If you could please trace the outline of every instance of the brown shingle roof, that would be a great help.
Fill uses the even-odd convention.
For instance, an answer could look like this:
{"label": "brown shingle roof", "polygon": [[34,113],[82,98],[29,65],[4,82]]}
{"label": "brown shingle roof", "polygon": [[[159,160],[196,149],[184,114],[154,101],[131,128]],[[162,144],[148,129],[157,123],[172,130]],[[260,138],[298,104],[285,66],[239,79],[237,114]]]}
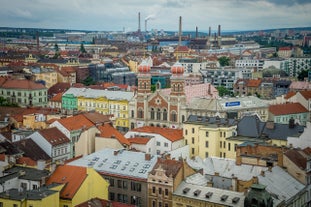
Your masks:
{"label": "brown shingle roof", "polygon": [[259,87],[261,83],[261,81],[259,78],[258,80],[254,79],[251,79],[247,81],[247,87]]}
{"label": "brown shingle roof", "polygon": [[15,79],[10,79],[3,83],[1,87],[3,88],[10,89],[18,89],[33,90],[44,89],[47,88],[43,85],[38,83],[36,83],[30,80],[24,79],[19,79],[13,80]]}
{"label": "brown shingle roof", "polygon": [[171,141],[173,142],[176,141],[183,139],[183,134],[181,129],[162,128],[159,127],[145,126],[143,127],[132,129],[132,131],[148,133],[159,134]]}
{"label": "brown shingle roof", "polygon": [[111,122],[110,119],[112,116],[113,115],[104,115],[97,112],[87,112],[82,114],[84,116],[90,121],[94,124],[96,125],[97,124],[109,123]]}
{"label": "brown shingle roof", "polygon": [[100,137],[107,138],[116,138],[122,145],[125,144],[129,146],[130,144],[130,142],[125,138],[123,134],[122,134],[112,126],[109,124],[104,124],[103,126],[99,126],[98,128],[100,131]]}
{"label": "brown shingle roof", "polygon": [[168,159],[158,158],[157,162],[153,169],[150,173],[154,175],[155,173],[155,169],[159,168],[160,167],[165,170],[165,173],[167,177],[172,176],[174,178],[175,178],[181,168],[182,168],[183,164],[181,161],[176,160],[172,160]]}
{"label": "brown shingle roof", "polygon": [[298,167],[303,170],[307,169],[306,168],[306,164],[307,160],[298,150],[294,149],[290,150],[289,150],[285,153],[285,157],[286,156]]}
{"label": "brown shingle roof", "polygon": [[57,168],[47,181],[47,185],[49,185],[53,183],[62,184],[66,184],[63,188],[60,193],[60,198],[65,199],[72,199],[75,195],[84,181],[86,180],[87,176],[87,169],[84,167],[73,166],[65,165],[61,165],[63,166],[58,166]]}
{"label": "brown shingle roof", "polygon": [[50,161],[51,159],[51,157],[47,154],[45,152],[40,146],[31,139],[26,139],[16,142],[15,143],[15,144],[20,150],[24,152],[23,156],[27,157],[32,160],[35,161],[41,160]]}
{"label": "brown shingle roof", "polygon": [[306,113],[309,111],[305,108],[299,103],[286,103],[288,104],[284,104],[270,105],[269,107],[269,111],[274,115],[284,115],[291,114]]}
{"label": "brown shingle roof", "polygon": [[54,127],[50,128],[49,128],[41,130],[38,132],[53,146],[59,145],[63,144],[68,143],[70,142],[69,138],[66,137],[58,128]]}

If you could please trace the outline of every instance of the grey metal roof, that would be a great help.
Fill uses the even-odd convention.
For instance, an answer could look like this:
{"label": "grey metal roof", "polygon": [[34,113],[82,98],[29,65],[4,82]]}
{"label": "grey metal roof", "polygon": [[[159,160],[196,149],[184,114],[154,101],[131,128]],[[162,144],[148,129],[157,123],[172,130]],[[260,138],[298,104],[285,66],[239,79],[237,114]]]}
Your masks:
{"label": "grey metal roof", "polygon": [[42,181],[42,178],[45,178],[49,176],[50,174],[51,173],[47,170],[41,170],[33,168],[28,167],[14,166],[14,167],[7,169],[3,172],[6,174],[17,173],[15,172],[20,173],[20,174],[19,178],[22,179],[36,181]]}
{"label": "grey metal roof", "polygon": [[216,171],[221,176],[227,178],[231,178],[234,176],[241,180],[247,181],[248,180],[255,176],[258,177],[259,184],[265,185],[268,192],[272,195],[274,202],[274,206],[277,206],[281,202],[290,200],[294,196],[304,190],[305,186],[298,181],[280,167],[276,166],[270,169],[267,167],[256,166],[250,165],[236,165],[234,160],[220,158],[210,157],[203,160],[199,157],[194,158],[196,159],[187,159],[187,163],[195,169],[203,169],[206,178],[203,178],[198,176],[193,178],[189,178],[185,181],[191,182],[191,183],[208,181],[209,177],[208,175],[215,175]]}
{"label": "grey metal roof", "polygon": [[189,122],[194,123],[200,124],[204,125],[217,124],[228,126],[232,126],[237,124],[237,123],[235,119],[229,119],[217,117],[197,116],[199,115],[190,115],[185,123]]}
{"label": "grey metal roof", "polygon": [[63,96],[66,95],[71,94],[76,97],[82,96],[85,97],[90,98],[107,97],[107,99],[112,100],[125,100],[129,101],[133,98],[134,94],[133,92],[121,91],[117,91],[103,90],[87,88],[78,88],[70,87],[63,95]]}
{"label": "grey metal roof", "polygon": [[70,165],[88,167],[93,167],[97,172],[102,173],[106,173],[119,175],[137,178],[143,179],[147,179],[149,173],[153,168],[157,161],[157,157],[152,155],[149,161],[145,159],[146,154],[141,152],[127,151],[123,149],[118,150],[110,149],[105,149],[96,152],[69,163],[67,164]]}
{"label": "grey metal roof", "polygon": [[[177,188],[174,192],[173,194],[177,196],[185,197],[193,199],[195,199],[216,204],[220,204],[222,206],[243,207],[244,205],[244,200],[245,198],[244,193],[226,190],[203,186],[190,184],[183,181]],[[233,202],[235,197],[235,200],[238,202]]]}
{"label": "grey metal roof", "polygon": [[238,122],[237,129],[237,135],[240,136],[256,138],[268,139],[272,139],[287,140],[288,137],[297,137],[304,131],[304,127],[302,126],[296,125],[292,128],[289,127],[289,124],[287,124],[273,123],[273,127],[272,128],[267,126],[267,122],[263,122],[259,119],[257,115],[253,115],[251,116],[243,116],[241,120]]}
{"label": "grey metal roof", "polygon": [[42,188],[34,190],[24,191],[21,188],[20,190],[13,188],[15,189],[6,190],[8,191],[0,193],[0,197],[3,198],[13,200],[17,200],[21,201],[26,199],[31,200],[40,200],[55,193],[59,193],[57,191],[51,190],[47,188]]}

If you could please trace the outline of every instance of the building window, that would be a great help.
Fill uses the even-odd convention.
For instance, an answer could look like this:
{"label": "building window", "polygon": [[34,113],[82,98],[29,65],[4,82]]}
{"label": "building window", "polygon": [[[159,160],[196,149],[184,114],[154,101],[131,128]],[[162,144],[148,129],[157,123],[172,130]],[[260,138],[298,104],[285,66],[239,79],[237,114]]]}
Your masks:
{"label": "building window", "polygon": [[222,137],[222,132],[220,132],[220,137]]}
{"label": "building window", "polygon": [[185,145],[188,145],[188,140],[186,138],[185,143]]}
{"label": "building window", "polygon": [[127,181],[123,181],[123,189],[127,189]]}
{"label": "building window", "polygon": [[118,188],[122,188],[122,181],[121,180],[117,180],[117,184]]}
{"label": "building window", "polygon": [[134,118],[134,110],[131,110],[131,118]]}
{"label": "building window", "polygon": [[195,149],[193,147],[192,149],[192,154],[196,153],[195,152]]}
{"label": "building window", "polygon": [[192,133],[195,133],[195,129],[193,127],[192,129]]}
{"label": "building window", "polygon": [[109,200],[114,201],[115,199],[115,193],[111,192],[109,194]]}
{"label": "building window", "polygon": [[205,147],[208,148],[209,146],[209,142],[207,140],[205,143]]}
{"label": "building window", "polygon": [[231,149],[231,143],[228,143],[228,151],[232,150]]}
{"label": "building window", "polygon": [[159,141],[157,141],[156,144],[158,146],[160,146],[161,145]]}
{"label": "building window", "polygon": [[236,153],[237,148],[237,144],[234,144],[234,150]]}
{"label": "building window", "polygon": [[223,136],[226,137],[226,132],[223,132]]}
{"label": "building window", "polygon": [[194,137],[192,137],[192,144],[196,143],[195,142]]}
{"label": "building window", "polygon": [[157,120],[161,120],[161,110],[159,109],[157,109],[157,113],[156,116]]}
{"label": "building window", "polygon": [[226,142],[224,140],[223,144],[223,148],[226,148]]}
{"label": "building window", "polygon": [[208,155],[208,152],[205,152],[205,156],[207,159]]}
{"label": "building window", "polygon": [[165,120],[166,122],[167,118],[167,110],[165,108],[163,111],[163,120]]}
{"label": "building window", "polygon": [[185,131],[185,135],[189,134],[188,133],[187,128]]}
{"label": "building window", "polygon": [[168,147],[168,143],[165,142],[164,145],[164,147]]}
{"label": "building window", "polygon": [[158,191],[159,191],[159,195],[162,195],[162,188],[159,188]]}
{"label": "building window", "polygon": [[171,120],[172,122],[176,122],[177,120],[177,114],[174,110],[171,114]]}
{"label": "building window", "polygon": [[222,141],[220,141],[220,148],[222,148]]}
{"label": "building window", "polygon": [[165,196],[168,196],[168,189],[165,189]]}
{"label": "building window", "polygon": [[209,132],[207,131],[206,130],[205,136],[208,137],[209,136]]}
{"label": "building window", "polygon": [[152,207],[156,207],[156,201],[154,199],[152,202]]}
{"label": "building window", "polygon": [[152,189],[152,193],[155,194],[156,189],[153,185]]}
{"label": "building window", "polygon": [[114,179],[110,178],[109,183],[110,181],[110,186],[113,187],[114,187]]}
{"label": "building window", "polygon": [[155,115],[154,112],[155,114],[154,109],[155,108],[151,108],[150,115],[150,119],[153,120],[154,120]]}
{"label": "building window", "polygon": [[143,118],[143,109],[139,108],[138,111],[138,118]]}

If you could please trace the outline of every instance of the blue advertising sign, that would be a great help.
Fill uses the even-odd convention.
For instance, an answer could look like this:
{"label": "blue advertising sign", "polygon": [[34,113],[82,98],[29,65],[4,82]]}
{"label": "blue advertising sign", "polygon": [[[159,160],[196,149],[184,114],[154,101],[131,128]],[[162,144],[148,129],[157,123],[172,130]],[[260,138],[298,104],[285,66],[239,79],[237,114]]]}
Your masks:
{"label": "blue advertising sign", "polygon": [[233,102],[226,102],[225,105],[226,107],[239,106],[240,106],[240,101],[235,101]]}

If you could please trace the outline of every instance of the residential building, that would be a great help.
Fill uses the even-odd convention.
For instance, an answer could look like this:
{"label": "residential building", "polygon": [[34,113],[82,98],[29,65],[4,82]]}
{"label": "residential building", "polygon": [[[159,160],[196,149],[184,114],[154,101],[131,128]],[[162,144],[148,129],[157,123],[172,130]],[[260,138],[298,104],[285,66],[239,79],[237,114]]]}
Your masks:
{"label": "residential building", "polygon": [[253,59],[240,59],[235,61],[235,67],[238,68],[251,68],[255,69],[254,68],[258,70],[262,70],[263,69],[264,61],[265,60]]}
{"label": "residential building", "polygon": [[113,201],[97,198],[93,198],[89,200],[75,206],[76,207],[103,207],[107,206],[112,207],[135,207],[135,205],[121,203],[119,202]]}
{"label": "residential building", "polygon": [[311,83],[307,81],[292,81],[292,82],[289,87],[289,90],[292,91],[296,92],[301,91],[306,91],[311,90]]}
{"label": "residential building", "polygon": [[62,109],[62,99],[63,93],[59,93],[50,98],[48,102],[48,106],[51,108]]}
{"label": "residential building", "polygon": [[278,55],[278,57],[285,58],[289,58],[291,57],[293,52],[291,47],[280,47],[277,53]]}
{"label": "residential building", "polygon": [[53,162],[60,162],[60,163],[70,158],[71,151],[70,150],[70,139],[57,128],[56,127],[52,127],[52,128],[43,129],[36,132],[29,136],[28,138],[32,139],[35,142],[44,150],[46,154],[51,157]]}
{"label": "residential building", "polygon": [[152,155],[161,155],[182,147],[184,146],[183,133],[181,129],[164,128],[151,126],[144,126],[142,127],[136,128],[129,131],[124,135],[127,138],[139,138],[146,137],[153,140],[147,145],[147,146],[143,152],[148,153]]}
{"label": "residential building", "polygon": [[141,152],[127,151],[123,149],[119,150],[109,149],[104,149],[73,161],[67,164],[73,166],[82,166],[92,168],[98,172],[110,183],[109,190],[109,200],[116,201],[129,204],[133,204],[137,206],[148,207],[148,184],[147,180],[150,171],[152,171],[157,161],[157,157],[146,154]]}
{"label": "residential building", "polygon": [[272,197],[273,201],[273,206],[305,206],[307,203],[307,193],[305,189],[305,186],[293,177],[280,166],[268,167],[264,167],[246,164],[236,165],[235,160],[219,158],[210,158],[202,159],[198,157],[194,159],[188,159],[187,163],[196,170],[203,169],[203,174],[196,174],[186,179],[187,183],[205,186],[207,182],[209,187],[220,188],[224,193],[224,190],[230,190],[245,193],[249,197],[249,190],[254,187],[253,184],[262,185],[261,190],[265,189]]}
{"label": "residential building", "polygon": [[45,68],[35,67],[30,69],[31,73],[35,76],[35,81],[42,81],[46,87],[47,88],[49,88],[55,84],[58,83],[57,71],[53,68]]}
{"label": "residential building", "polygon": [[236,155],[236,146],[231,143],[227,141],[227,138],[236,135],[237,121],[234,119],[229,119],[217,117],[208,117],[204,116],[190,115],[183,125],[183,132],[185,144],[189,146],[190,151],[189,153],[190,157],[198,156],[204,158],[213,156],[220,157],[235,159]]}
{"label": "residential building", "polygon": [[284,71],[291,77],[297,77],[300,72],[304,70],[308,70],[311,66],[311,58],[288,58],[281,62],[280,69]]}
{"label": "residential building", "polygon": [[292,135],[294,136],[289,136],[287,139],[287,146],[304,149],[304,148],[309,147],[311,146],[311,140],[310,136],[311,130],[311,123],[309,122],[307,122],[307,124],[301,131],[298,136]]}
{"label": "residential building", "polygon": [[185,177],[194,173],[194,170],[189,167],[185,161],[175,160],[159,158],[156,164],[153,169],[149,174],[148,179],[148,206],[154,206],[173,207],[173,194],[179,185]]}
{"label": "residential building", "polygon": [[295,94],[297,102],[298,102],[302,105],[310,112],[311,112],[311,90],[306,90],[308,91],[300,91]]}
{"label": "residential building", "polygon": [[280,96],[288,93],[289,91],[289,86],[291,85],[291,81],[289,80],[278,80],[275,82],[274,91],[274,97]]}
{"label": "residential building", "polygon": [[109,183],[98,173],[94,169],[85,167],[72,166],[68,165],[59,165],[48,179],[46,183],[50,189],[55,190],[59,192],[59,206],[64,206],[72,207],[82,203],[96,197],[102,199],[108,199],[108,189]]}
{"label": "residential building", "polygon": [[57,82],[62,82],[69,83],[71,85],[75,83],[76,83],[76,68],[72,66],[62,66],[64,67],[59,67],[57,70]]}
{"label": "residential building", "polygon": [[124,149],[128,149],[131,144],[128,139],[124,138],[126,137],[111,125],[112,124],[107,123],[101,126],[98,126],[98,131],[95,138],[95,152],[99,151],[103,149],[108,148],[114,149],[116,150],[124,148]]}
{"label": "residential building", "polygon": [[274,122],[277,123],[287,124],[288,123],[292,120],[294,124],[298,124],[304,126],[306,126],[307,121],[311,120],[310,119],[310,115],[309,110],[307,110],[304,106],[299,103],[287,103],[285,104],[270,105],[269,108],[269,120]]}
{"label": "residential building", "polygon": [[231,191],[229,190],[219,189],[211,187],[204,185],[196,185],[188,183],[183,181],[173,193],[173,206],[211,206],[224,207],[228,206],[237,207],[243,207],[245,198],[244,193]]}
{"label": "residential building", "polygon": [[174,51],[174,58],[175,56],[177,60],[178,60],[185,57],[189,56],[191,52],[191,49],[186,46],[179,45],[181,46],[177,46]]}
{"label": "residential building", "polygon": [[11,103],[15,103],[22,107],[31,106],[47,106],[47,88],[41,84],[33,82],[33,81],[25,79],[13,79],[2,77],[0,77],[0,96],[1,96],[6,99]]}
{"label": "residential building", "polygon": [[110,114],[114,114],[114,120],[115,126],[118,130],[123,131],[127,131],[129,128],[129,120],[128,122],[129,114],[129,102],[134,96],[134,92],[118,91],[101,90],[86,88],[71,88],[65,92],[62,97],[62,105],[63,109],[69,110],[90,111],[94,110],[95,111],[105,115]]}
{"label": "residential building", "polygon": [[76,141],[77,143],[82,132],[89,129],[94,126],[94,124],[82,114],[80,114],[74,116],[56,120],[54,122],[50,124],[49,128],[55,127],[59,129],[70,141],[70,148],[68,152],[70,153],[69,159],[70,158],[72,158],[76,156],[75,147]]}
{"label": "residential building", "polygon": [[59,192],[54,190],[52,190],[46,187],[41,187],[41,188],[33,190],[26,190],[21,191],[21,190],[17,188],[13,188],[6,191],[7,192],[0,193],[0,206],[7,207],[22,207],[27,206],[38,207],[42,206],[49,207],[60,206],[59,203]]}
{"label": "residential building", "polygon": [[187,117],[191,115],[206,116],[210,117],[214,116],[218,116],[222,118],[234,118],[241,119],[244,115],[257,114],[260,118],[260,119],[264,121],[268,120],[268,104],[264,101],[254,96],[246,96],[242,97],[229,97],[213,99],[207,98],[195,98],[186,106],[182,110],[182,116]]}
{"label": "residential building", "polygon": [[42,165],[37,168],[20,166],[16,166],[10,167],[4,170],[2,175],[4,176],[0,177],[2,183],[0,192],[4,192],[11,189],[19,189],[23,191],[33,190],[38,189],[45,185],[46,184],[45,182],[48,177],[50,173],[48,170],[44,170]]}

